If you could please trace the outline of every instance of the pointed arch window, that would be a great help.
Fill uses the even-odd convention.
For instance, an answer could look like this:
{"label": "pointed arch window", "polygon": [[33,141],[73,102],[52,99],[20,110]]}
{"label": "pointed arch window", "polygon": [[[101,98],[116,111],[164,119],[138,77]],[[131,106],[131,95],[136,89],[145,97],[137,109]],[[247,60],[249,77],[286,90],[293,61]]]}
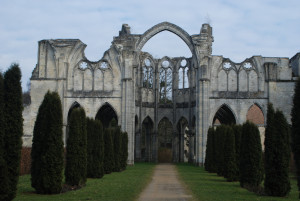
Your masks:
{"label": "pointed arch window", "polygon": [[152,62],[148,58],[144,60],[143,65],[143,87],[146,88],[152,89],[153,87],[153,79],[154,75],[153,77],[154,72]]}
{"label": "pointed arch window", "polygon": [[178,89],[190,88],[189,87],[189,78],[188,73],[189,75],[189,69],[187,61],[184,59],[183,59],[180,64],[180,67],[178,73]]}
{"label": "pointed arch window", "polygon": [[[159,74],[159,86],[160,102],[163,103],[171,103],[172,101],[172,70],[169,66],[168,64],[167,68],[163,67],[160,69]],[[163,66],[167,66],[163,63]]]}

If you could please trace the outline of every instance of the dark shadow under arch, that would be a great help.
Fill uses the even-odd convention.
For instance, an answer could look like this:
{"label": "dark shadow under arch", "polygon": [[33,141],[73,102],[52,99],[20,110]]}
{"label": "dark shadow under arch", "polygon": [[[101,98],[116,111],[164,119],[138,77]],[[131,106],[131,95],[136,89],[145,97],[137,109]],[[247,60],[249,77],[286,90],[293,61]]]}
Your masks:
{"label": "dark shadow under arch", "polygon": [[216,113],[213,119],[213,125],[224,124],[230,125],[232,124],[236,124],[236,119],[231,109],[225,104],[223,104]]}
{"label": "dark shadow under arch", "polygon": [[115,119],[118,125],[118,118],[116,113],[112,106],[108,103],[105,103],[99,110],[97,113],[95,118],[101,121],[103,126],[106,128],[109,127],[109,123],[110,123],[112,119]]}

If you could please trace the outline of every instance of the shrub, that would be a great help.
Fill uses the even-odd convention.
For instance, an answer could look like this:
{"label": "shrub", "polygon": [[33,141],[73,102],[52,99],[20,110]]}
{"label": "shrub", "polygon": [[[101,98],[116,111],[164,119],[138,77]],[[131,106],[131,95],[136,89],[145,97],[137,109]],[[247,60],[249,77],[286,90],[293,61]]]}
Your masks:
{"label": "shrub", "polygon": [[240,156],[240,152],[241,140],[242,126],[240,125],[233,125],[232,127],[235,137],[235,145],[236,159],[237,173],[236,173],[238,176],[237,180],[238,178],[239,180],[239,172]]}
{"label": "shrub", "polygon": [[214,129],[215,128],[211,127],[208,129],[207,140],[206,149],[205,166],[205,170],[209,172],[214,172],[216,168],[215,169],[214,158]]}
{"label": "shrub", "polygon": [[240,168],[239,166],[240,174],[240,183],[241,187],[257,187],[261,183],[263,179],[262,164],[262,148],[260,138],[260,134],[258,129],[256,125],[248,121],[247,122],[243,124],[242,129],[241,144],[240,157]]}
{"label": "shrub", "polygon": [[98,120],[94,120],[90,118],[87,118],[87,177],[92,178],[99,178],[103,177],[104,173],[103,166],[103,153],[104,149],[103,138],[103,128],[101,122]]}
{"label": "shrub", "polygon": [[265,191],[268,195],[277,196],[285,196],[290,191],[289,172],[290,147],[289,142],[289,126],[282,112],[277,110],[275,114],[272,104],[269,104],[268,107],[267,124],[265,136],[265,179],[264,183]]}
{"label": "shrub", "polygon": [[75,108],[71,113],[70,118],[68,139],[67,140],[66,166],[65,173],[65,179],[67,184],[73,186],[81,186],[85,185],[86,181],[87,165],[87,142],[86,119],[85,112],[83,108]]}
{"label": "shrub", "polygon": [[5,138],[5,142],[4,147],[6,154],[4,155],[4,159],[6,162],[8,170],[8,199],[6,200],[12,200],[16,195],[17,186],[18,182],[19,175],[20,161],[22,144],[23,126],[23,121],[22,112],[23,108],[22,101],[21,75],[21,71],[18,64],[12,64],[9,69],[5,72],[4,77],[4,97],[5,103],[4,108],[5,130],[4,128]]}
{"label": "shrub", "polygon": [[217,127],[216,130],[215,134],[216,134],[215,146],[216,154],[216,162],[217,174],[220,176],[224,176],[224,143],[227,127],[226,125],[221,125]]}
{"label": "shrub", "polygon": [[121,131],[119,126],[115,126],[117,127],[111,128],[113,129],[112,134],[113,132],[113,140],[114,156],[114,166],[113,171],[115,172],[119,172],[121,169],[121,151]]}
{"label": "shrub", "polygon": [[31,154],[32,160],[31,173],[31,177],[32,187],[36,189],[37,193],[46,194],[53,194],[60,193],[62,186],[62,178],[64,160],[63,155],[64,150],[63,147],[63,143],[62,139],[63,135],[62,126],[62,107],[61,103],[60,98],[57,92],[50,92],[48,91],[44,97],[44,99],[38,111],[38,113],[34,128],[32,150]]}
{"label": "shrub", "polygon": [[121,157],[122,157],[121,164],[121,169],[124,170],[126,169],[128,156],[128,136],[127,132],[122,132],[121,135],[122,136],[121,139],[122,139],[121,142],[122,140],[121,149],[121,154],[122,152]]}
{"label": "shrub", "polygon": [[5,146],[4,148],[5,142],[5,134],[4,129],[5,129],[4,125],[5,121],[4,119],[4,115],[2,115],[4,111],[4,88],[3,77],[1,73],[0,74],[0,119],[0,200],[3,201],[8,200],[8,191],[9,193],[8,184],[9,180],[8,175],[8,170],[6,161],[4,160],[5,156]]}
{"label": "shrub", "polygon": [[114,151],[113,146],[112,135],[113,129],[109,128],[106,128],[104,131],[104,159],[103,166],[105,175],[106,174],[108,174],[112,172],[114,168]]}
{"label": "shrub", "polygon": [[[294,157],[295,162],[297,170],[297,178],[298,190],[300,190],[300,101],[299,103],[300,97],[300,78],[298,78],[297,82],[296,82],[294,90],[293,105],[291,113],[292,131],[292,145]],[[300,199],[300,194],[299,197]]]}
{"label": "shrub", "polygon": [[225,138],[224,153],[224,176],[227,180],[228,181],[234,181],[238,180],[238,170],[237,172],[238,167],[236,161],[235,137],[234,132],[232,128],[228,126],[226,130]]}

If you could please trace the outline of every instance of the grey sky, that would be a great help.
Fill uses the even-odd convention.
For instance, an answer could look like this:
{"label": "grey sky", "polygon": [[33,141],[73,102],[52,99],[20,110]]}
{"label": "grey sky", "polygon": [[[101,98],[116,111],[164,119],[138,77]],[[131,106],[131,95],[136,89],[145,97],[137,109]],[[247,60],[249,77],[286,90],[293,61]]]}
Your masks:
{"label": "grey sky", "polygon": [[[112,0],[108,1],[100,0],[1,0],[0,5],[0,69],[4,72],[12,62],[19,62],[23,74],[22,83],[24,88],[37,61],[37,41],[44,39],[69,38],[77,38],[88,45],[85,52],[87,58],[91,60],[99,60],[103,54],[110,46],[113,36],[117,36],[122,24],[127,23],[131,28],[132,33],[141,34],[153,26],[164,21],[168,21],[181,27],[190,34],[198,34],[202,24],[209,22],[213,28],[214,41],[213,46],[213,55],[222,55],[231,59],[236,62],[241,62],[245,59],[254,55],[278,57],[291,57],[300,51],[300,0],[253,0],[249,1],[229,0],[212,0],[208,1],[194,0],[177,1],[173,0],[153,0],[149,1],[135,0]],[[153,37],[145,46],[143,50],[148,51],[158,58],[164,55],[173,56],[187,56],[191,55],[186,45],[175,35],[168,32],[163,32]]]}

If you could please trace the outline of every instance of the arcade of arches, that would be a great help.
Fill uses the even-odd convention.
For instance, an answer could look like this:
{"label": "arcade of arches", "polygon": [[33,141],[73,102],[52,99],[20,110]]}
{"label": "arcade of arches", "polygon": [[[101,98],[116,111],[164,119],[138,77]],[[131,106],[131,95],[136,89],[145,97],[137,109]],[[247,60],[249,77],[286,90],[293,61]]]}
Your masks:
{"label": "arcade of arches", "polygon": [[[84,54],[86,45],[78,39],[39,40],[38,61],[31,78],[31,104],[23,110],[24,126],[23,146],[31,146],[32,140],[32,132],[38,108],[47,90],[58,92],[62,100],[63,112],[64,134],[66,140],[68,133],[68,117],[73,108],[80,107],[84,108],[86,116],[99,119],[106,128],[111,120],[115,118],[122,130],[128,132],[128,163],[134,165],[134,161],[173,162],[193,162],[199,165],[204,163],[208,127],[223,124],[241,124],[248,120],[254,122],[259,128],[263,140],[267,104],[271,102],[275,107],[283,111],[289,123],[294,84],[294,75],[298,75],[298,64],[295,60],[282,57],[271,57],[253,56],[237,63],[225,57],[211,54],[214,40],[212,27],[208,24],[203,24],[199,33],[191,35],[177,25],[167,22],[161,22],[141,34],[132,34],[130,26],[123,24],[118,36],[114,36],[110,47],[99,61],[89,61]],[[185,56],[172,57],[168,55],[157,58],[142,49],[153,37],[165,31],[171,33],[184,43],[192,56]],[[162,48],[160,43],[157,48]]]}

